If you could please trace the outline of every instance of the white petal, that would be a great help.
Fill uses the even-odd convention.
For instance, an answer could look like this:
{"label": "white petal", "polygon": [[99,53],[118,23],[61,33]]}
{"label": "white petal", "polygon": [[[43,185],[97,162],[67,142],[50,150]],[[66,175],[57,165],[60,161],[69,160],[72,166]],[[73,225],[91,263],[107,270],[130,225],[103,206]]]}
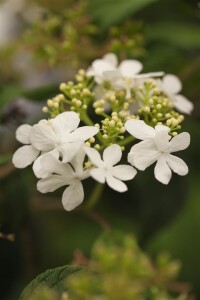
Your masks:
{"label": "white petal", "polygon": [[68,140],[71,142],[78,141],[85,141],[91,137],[97,134],[99,130],[97,127],[93,126],[85,126],[77,128],[74,132],[70,133]]}
{"label": "white petal", "polygon": [[168,130],[164,130],[166,129],[158,131],[157,130],[156,136],[155,134],[154,141],[156,146],[158,150],[158,151],[163,152],[167,152],[170,144],[169,141],[171,138],[172,137],[168,134]]}
{"label": "white petal", "polygon": [[[58,160],[59,158],[59,153],[56,148],[50,152],[46,153],[45,153],[39,156],[35,161],[33,165],[33,171],[36,177],[39,178],[43,178],[48,176],[52,173],[55,173],[50,169],[49,162],[51,163],[51,161],[53,158]],[[42,164],[43,159],[47,156],[48,158],[49,156],[48,164],[48,168]]]}
{"label": "white petal", "polygon": [[173,98],[173,103],[175,108],[182,113],[187,114],[191,114],[192,110],[193,112],[194,107],[193,103],[187,99],[187,98],[182,95],[175,95]]}
{"label": "white petal", "polygon": [[98,167],[102,167],[103,166],[103,162],[99,153],[96,149],[88,147],[84,147],[84,149],[87,155],[93,164]]}
{"label": "white petal", "polygon": [[174,75],[170,74],[166,75],[165,75],[163,79],[163,86],[167,93],[172,94],[170,95],[174,95],[180,92],[182,88],[182,84],[178,77]]}
{"label": "white petal", "polygon": [[16,139],[23,144],[30,144],[30,139],[29,139],[31,132],[32,128],[33,127],[27,124],[25,124],[20,126],[19,126],[16,131]]}
{"label": "white petal", "polygon": [[119,69],[122,75],[126,77],[132,77],[136,74],[137,74],[142,70],[143,66],[140,61],[134,60],[125,60],[121,62],[119,66]]}
{"label": "white petal", "polygon": [[80,176],[83,172],[83,164],[85,157],[85,152],[82,146],[79,150],[70,162],[70,163],[74,169],[76,174]]}
{"label": "white petal", "polygon": [[72,143],[67,143],[59,147],[59,150],[62,155],[62,162],[65,163],[70,162],[73,158],[83,145],[83,142],[79,141]]}
{"label": "white petal", "polygon": [[30,140],[33,146],[37,149],[43,151],[50,151],[54,149],[55,147],[55,143],[56,143],[58,139],[55,133],[50,125],[47,124],[49,123],[40,123],[33,126],[30,138]]}
{"label": "white petal", "polygon": [[186,132],[182,132],[184,133],[181,133],[171,139],[169,148],[169,152],[173,152],[180,151],[185,149],[189,146],[190,142],[190,134]]}
{"label": "white petal", "polygon": [[164,74],[165,73],[161,71],[159,72],[152,72],[141,74],[135,75],[136,80],[137,79],[144,78],[159,77],[163,76]]}
{"label": "white petal", "polygon": [[172,171],[178,174],[179,175],[183,176],[187,174],[188,172],[188,167],[185,162],[181,159],[175,156],[169,154],[168,156],[167,154],[167,162],[168,166],[172,169]]}
{"label": "white petal", "polygon": [[116,67],[118,64],[118,60],[117,56],[113,53],[109,53],[105,55],[104,54],[103,59],[109,63],[113,66]]}
{"label": "white petal", "polygon": [[157,125],[156,124],[155,129],[157,132],[163,131],[169,133],[170,129],[168,126],[162,125]]}
{"label": "white petal", "polygon": [[40,191],[42,193],[52,192],[61,187],[69,184],[65,179],[65,178],[59,175],[51,175],[38,181],[37,186],[38,191]]}
{"label": "white petal", "polygon": [[120,70],[112,70],[108,71],[104,71],[103,74],[103,78],[105,81],[109,81],[113,83],[114,83],[119,80],[122,79],[122,76],[120,72],[118,71]]}
{"label": "white petal", "polygon": [[172,174],[172,173],[166,161],[166,157],[165,155],[161,155],[157,162],[154,170],[155,178],[159,181],[164,184],[168,184],[171,178]]}
{"label": "white petal", "polygon": [[12,160],[13,163],[16,168],[24,168],[33,163],[33,162],[38,156],[40,152],[41,151],[39,151],[30,145],[25,145],[27,146],[20,147],[14,154]]}
{"label": "white petal", "polygon": [[133,136],[138,139],[142,140],[149,139],[154,137],[156,132],[155,129],[147,125],[144,121],[140,120],[129,120],[125,123],[125,127],[128,132]]}
{"label": "white petal", "polygon": [[130,180],[134,178],[137,173],[136,169],[128,165],[117,165],[119,166],[114,166],[111,171],[112,175],[118,179],[121,180]]}
{"label": "white petal", "polygon": [[78,126],[80,122],[80,119],[77,113],[73,112],[64,112],[60,114],[53,119],[51,119],[52,126],[56,133],[56,134],[60,135],[66,132],[70,132],[75,130]]}
{"label": "white petal", "polygon": [[72,210],[82,203],[84,198],[84,192],[82,183],[78,180],[75,181],[75,182],[68,187],[67,187],[62,196],[62,203],[65,210],[70,211]]}
{"label": "white petal", "polygon": [[113,66],[108,62],[102,59],[98,59],[96,60],[92,63],[92,67],[94,71],[94,73],[96,76],[100,76],[101,77],[104,71],[113,70],[114,68],[114,66]]}
{"label": "white petal", "polygon": [[103,159],[105,163],[108,167],[111,166],[112,166],[118,163],[121,159],[122,155],[122,151],[120,146],[116,144],[114,144],[110,146],[105,149],[103,153]]}
{"label": "white petal", "polygon": [[106,181],[110,188],[111,188],[119,192],[123,192],[127,191],[128,188],[127,188],[126,184],[121,181],[121,180],[114,178],[111,174],[107,174],[106,179]]}
{"label": "white petal", "polygon": [[104,182],[105,184],[105,170],[102,168],[94,168],[90,170],[90,173],[91,177],[97,181],[103,184]]}
{"label": "white petal", "polygon": [[133,146],[130,151],[128,155],[128,162],[134,166],[138,169],[143,171],[152,164],[159,158],[160,154],[160,153],[155,146],[154,141],[152,140],[145,140]]}

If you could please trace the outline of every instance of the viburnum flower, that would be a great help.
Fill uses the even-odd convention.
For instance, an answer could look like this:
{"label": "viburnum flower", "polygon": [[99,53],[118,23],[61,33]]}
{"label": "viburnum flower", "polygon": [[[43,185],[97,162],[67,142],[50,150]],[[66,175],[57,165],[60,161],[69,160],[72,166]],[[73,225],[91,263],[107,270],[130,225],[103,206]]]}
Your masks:
{"label": "viburnum flower", "polygon": [[[73,112],[63,112],[56,117],[52,119],[46,120],[42,120],[37,124],[33,126],[25,125],[21,126],[17,131],[17,139],[24,143],[31,144],[20,148],[16,151],[13,157],[13,162],[15,166],[19,168],[23,168],[29,165],[37,158],[35,162],[33,166],[33,169],[36,175],[40,177],[46,176],[46,174],[41,166],[41,161],[45,156],[49,152],[57,158],[62,157],[63,162],[69,162],[73,157],[79,150],[85,141],[96,134],[99,130],[94,126],[87,126],[79,127],[80,119],[77,113]],[[42,155],[38,158],[36,157],[41,153]]]}
{"label": "viburnum flower", "polygon": [[113,144],[105,149],[103,153],[103,161],[98,151],[94,149],[89,147],[85,147],[85,151],[88,156],[95,167],[90,170],[90,174],[94,179],[102,184],[106,182],[111,188],[119,192],[123,192],[127,191],[127,187],[125,183],[121,182],[124,181],[133,179],[137,172],[133,167],[126,165],[121,165],[115,166],[121,159],[122,155],[122,151],[119,145]]}
{"label": "viburnum flower", "polygon": [[138,169],[143,171],[153,163],[157,162],[154,170],[155,178],[159,181],[164,184],[168,184],[172,176],[172,171],[182,176],[186,175],[188,172],[188,168],[183,160],[175,156],[170,154],[174,152],[186,149],[190,143],[190,136],[186,131],[172,138],[169,134],[170,129],[166,126],[162,125],[157,125],[155,129],[147,125],[144,121],[140,120],[128,120],[125,124],[126,129],[133,137],[144,141],[140,142],[132,147],[128,155],[128,159],[129,163],[134,166]]}
{"label": "viburnum flower", "polygon": [[118,62],[117,56],[116,55],[112,53],[108,53],[101,59],[96,59],[88,69],[86,73],[87,76],[94,76],[96,83],[101,84],[103,81],[103,73],[104,71],[115,70],[117,66]]}
{"label": "viburnum flower", "polygon": [[136,86],[137,82],[137,80],[154,77],[159,77],[163,75],[163,72],[154,72],[142,74],[137,74],[142,70],[143,66],[138,60],[125,60],[120,63],[118,69],[114,70],[107,70],[103,72],[103,76],[104,80],[110,81],[113,86],[119,89],[125,89],[126,93],[126,99],[132,98],[131,97],[131,89],[132,89]]}
{"label": "viburnum flower", "polygon": [[32,126],[28,125],[29,124],[26,124],[19,126],[17,130],[16,131],[16,139],[21,143],[26,145],[21,147],[14,153],[12,161],[15,167],[20,168],[24,168],[31,164],[36,160],[40,153],[40,150],[37,149],[31,145],[30,137],[32,129]]}
{"label": "viburnum flower", "polygon": [[178,93],[180,92],[182,88],[182,84],[178,77],[174,75],[170,74],[164,76],[162,81],[161,83],[161,87],[167,95],[173,104],[176,109],[181,112],[186,114],[190,114],[192,112],[193,108],[193,103],[188,100],[187,98],[180,94]]}
{"label": "viburnum flower", "polygon": [[42,193],[52,192],[61,187],[66,185],[68,186],[65,190],[62,196],[62,203],[64,208],[68,211],[72,210],[76,207],[81,204],[84,198],[84,193],[83,186],[81,181],[89,177],[89,170],[83,171],[83,164],[85,156],[85,151],[81,148],[78,152],[69,163],[63,163],[57,159],[50,153],[47,154],[41,162],[41,166],[47,174],[49,172],[49,176],[46,177],[39,180],[37,186],[38,191]]}

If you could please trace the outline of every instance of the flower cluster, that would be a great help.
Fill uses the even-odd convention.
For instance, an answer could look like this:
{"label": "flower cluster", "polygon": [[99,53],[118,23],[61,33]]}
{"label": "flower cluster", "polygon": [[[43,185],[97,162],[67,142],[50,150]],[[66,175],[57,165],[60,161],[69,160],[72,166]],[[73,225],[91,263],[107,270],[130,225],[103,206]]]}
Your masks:
{"label": "flower cluster", "polygon": [[[186,149],[190,143],[190,135],[185,132],[178,134],[185,116],[179,113],[190,114],[193,108],[192,103],[179,93],[181,89],[181,81],[174,75],[166,75],[162,72],[155,72],[140,74],[143,67],[140,61],[134,60],[125,60],[118,64],[117,58],[114,54],[110,53],[101,58],[94,61],[86,71],[80,70],[76,77],[77,82],[61,83],[60,87],[61,93],[48,101],[43,111],[50,114],[50,119],[42,120],[34,126],[23,125],[18,128],[16,134],[17,140],[25,145],[17,150],[13,157],[13,163],[18,168],[23,168],[33,163],[33,170],[36,176],[40,179],[37,186],[38,190],[43,193],[51,192],[63,186],[67,186],[62,197],[63,206],[67,210],[72,210],[84,200],[83,180],[90,177],[102,184],[107,183],[109,187],[119,192],[126,192],[127,186],[123,181],[132,180],[135,176],[138,170],[144,170],[156,162],[154,173],[157,180],[164,184],[168,184],[172,176],[172,171],[182,176],[188,174],[188,168],[184,161],[171,153]],[[128,154],[128,164],[119,164],[123,152],[128,145],[132,145]],[[141,140],[139,143],[135,143],[136,139]],[[79,126],[80,122],[87,126]]]}

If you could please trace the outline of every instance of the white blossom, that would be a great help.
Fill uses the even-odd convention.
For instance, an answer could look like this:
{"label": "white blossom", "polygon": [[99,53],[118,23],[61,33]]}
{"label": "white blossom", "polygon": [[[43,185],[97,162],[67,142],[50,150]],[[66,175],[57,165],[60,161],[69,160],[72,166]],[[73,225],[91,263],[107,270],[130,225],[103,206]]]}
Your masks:
{"label": "white blossom", "polygon": [[126,97],[127,99],[131,98],[131,89],[135,88],[138,84],[137,83],[138,80],[154,77],[159,77],[163,75],[163,72],[154,72],[143,74],[137,74],[143,69],[143,65],[137,60],[125,60],[120,63],[120,64],[116,70],[107,70],[103,72],[103,76],[104,80],[110,81],[113,86],[119,89],[125,89],[126,93]]}
{"label": "white blossom", "polygon": [[96,83],[101,84],[103,81],[103,73],[104,71],[115,70],[117,66],[118,62],[117,56],[116,55],[112,53],[108,53],[101,59],[96,59],[88,69],[86,73],[88,77],[89,76],[94,76]]}
{"label": "white blossom", "polygon": [[81,148],[77,154],[73,158],[70,163],[63,163],[54,157],[49,153],[45,156],[41,163],[42,168],[49,174],[48,176],[39,180],[37,186],[38,191],[42,193],[52,192],[59,188],[63,186],[68,186],[63,193],[62,198],[62,203],[66,211],[71,211],[76,207],[81,204],[84,198],[84,193],[83,186],[81,181],[89,177],[89,173],[88,170],[84,171],[83,168],[83,164],[85,156],[85,153],[82,148]]}
{"label": "white blossom", "polygon": [[161,82],[158,82],[165,93],[166,93],[176,109],[182,113],[189,114],[192,112],[193,108],[193,103],[188,100],[187,98],[180,94],[178,93],[180,92],[182,88],[182,84],[178,77],[174,75],[170,74],[167,75],[166,74]]}
{"label": "white blossom", "polygon": [[126,165],[119,165],[115,166],[121,159],[122,155],[122,151],[119,145],[113,144],[105,149],[103,153],[103,161],[98,151],[92,148],[85,147],[85,151],[88,156],[95,167],[90,170],[90,175],[97,181],[103,184],[106,182],[113,189],[119,192],[126,192],[127,188],[126,184],[121,181],[124,181],[133,179],[137,172],[133,167]]}
{"label": "white blossom", "polygon": [[168,184],[172,176],[172,171],[182,176],[186,175],[188,172],[188,168],[183,160],[175,156],[170,154],[174,152],[186,149],[190,143],[190,136],[186,131],[172,138],[169,134],[170,129],[166,126],[162,125],[157,125],[155,129],[147,125],[144,121],[140,120],[128,120],[125,124],[126,129],[133,137],[144,141],[140,142],[132,147],[128,155],[128,159],[129,163],[134,166],[138,169],[143,171],[153,163],[157,162],[155,167],[154,172],[156,179],[164,184]]}

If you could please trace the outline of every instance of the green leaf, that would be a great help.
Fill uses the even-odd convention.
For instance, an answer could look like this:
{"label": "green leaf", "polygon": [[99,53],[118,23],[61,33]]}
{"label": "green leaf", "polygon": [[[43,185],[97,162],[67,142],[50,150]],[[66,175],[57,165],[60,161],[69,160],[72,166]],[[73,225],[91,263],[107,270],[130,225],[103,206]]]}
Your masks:
{"label": "green leaf", "polygon": [[52,288],[58,291],[62,291],[64,288],[64,281],[71,276],[76,274],[84,270],[84,268],[79,266],[72,266],[68,265],[66,266],[58,267],[54,269],[50,269],[41,274],[32,281],[25,289],[22,294],[20,298],[20,300],[28,300],[34,293],[35,292],[46,287]]}
{"label": "green leaf", "polygon": [[172,22],[157,22],[153,24],[149,24],[147,28],[146,29],[147,37],[151,40],[157,40],[164,41],[171,44],[182,48],[191,49],[191,47],[198,48],[200,47],[200,29],[199,25],[190,23]]}
{"label": "green leaf", "polygon": [[159,1],[160,0],[106,0],[91,0],[89,8],[91,14],[95,21],[96,21],[102,26],[103,30],[111,25],[121,21],[125,18],[136,13],[152,3]]}

